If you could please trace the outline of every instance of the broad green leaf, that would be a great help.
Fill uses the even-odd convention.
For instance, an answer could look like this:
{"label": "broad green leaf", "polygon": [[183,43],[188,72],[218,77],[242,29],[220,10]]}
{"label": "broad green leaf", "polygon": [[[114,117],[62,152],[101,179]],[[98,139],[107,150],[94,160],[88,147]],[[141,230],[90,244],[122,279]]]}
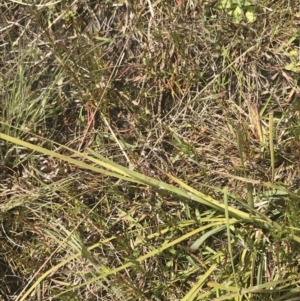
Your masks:
{"label": "broad green leaf", "polygon": [[194,251],[198,250],[201,245],[206,239],[215,234],[219,232],[225,228],[225,226],[219,226],[221,227],[216,227],[212,229],[204,234],[193,243],[190,247],[191,250]]}
{"label": "broad green leaf", "polygon": [[242,21],[243,17],[243,12],[242,10],[238,5],[235,10],[234,10],[232,14],[233,20],[233,22],[238,23]]}
{"label": "broad green leaf", "polygon": [[300,62],[296,62],[297,61],[293,62],[290,62],[292,63],[286,65],[285,67],[284,65],[284,69],[290,71],[297,73],[300,73]]}
{"label": "broad green leaf", "polygon": [[255,22],[257,18],[255,13],[252,11],[248,10],[245,15],[248,22],[251,23]]}

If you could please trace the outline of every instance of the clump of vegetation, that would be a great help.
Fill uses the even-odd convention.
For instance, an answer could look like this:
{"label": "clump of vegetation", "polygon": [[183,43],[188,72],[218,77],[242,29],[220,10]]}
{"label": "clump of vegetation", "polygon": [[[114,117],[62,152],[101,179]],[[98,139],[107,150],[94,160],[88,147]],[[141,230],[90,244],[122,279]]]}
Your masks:
{"label": "clump of vegetation", "polygon": [[0,41],[1,52],[0,161],[0,295],[3,300],[295,300],[299,297],[299,166],[300,153],[299,92],[299,34],[300,4],[283,1],[183,1],[67,1],[37,2],[6,1],[0,5],[1,22]]}

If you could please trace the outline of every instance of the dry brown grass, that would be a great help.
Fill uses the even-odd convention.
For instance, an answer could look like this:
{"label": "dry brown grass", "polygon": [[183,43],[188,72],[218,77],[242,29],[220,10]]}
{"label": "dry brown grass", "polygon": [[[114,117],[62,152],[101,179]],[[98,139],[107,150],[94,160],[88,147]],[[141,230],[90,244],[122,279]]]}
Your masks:
{"label": "dry brown grass", "polygon": [[[157,179],[176,185],[165,173],[171,174],[194,188],[223,202],[224,187],[228,188],[230,205],[246,212],[253,212],[247,203],[252,199],[261,215],[282,225],[284,231],[278,234],[274,228],[266,229],[258,224],[240,223],[231,228],[233,253],[229,252],[225,230],[211,234],[195,252],[189,248],[200,235],[196,235],[140,262],[139,258],[207,223],[203,218],[223,218],[224,214],[194,202],[181,199],[157,189],[147,188],[87,171],[55,158],[37,153],[1,140],[0,191],[1,200],[0,207],[0,292],[5,300],[20,300],[33,283],[39,283],[26,300],[201,300],[219,300],[231,292],[228,286],[246,290],[256,285],[258,290],[244,292],[240,300],[285,300],[299,295],[297,244],[290,237],[291,233],[296,235],[299,227],[298,186],[300,152],[298,62],[300,54],[299,43],[299,4],[287,1],[267,2],[255,6],[257,18],[252,24],[244,20],[236,25],[228,12],[219,8],[216,1],[127,1],[123,4],[111,1],[75,1],[23,4],[11,1],[0,4],[0,54],[1,132],[66,155],[73,154],[59,145],[64,145],[84,153],[89,147],[115,162]],[[97,282],[99,264],[106,266],[108,272],[128,263],[132,266]],[[194,297],[188,297],[188,293],[215,263],[217,268]],[[273,126],[274,145],[270,148],[270,130]],[[275,284],[274,280],[287,280],[289,284]]]}

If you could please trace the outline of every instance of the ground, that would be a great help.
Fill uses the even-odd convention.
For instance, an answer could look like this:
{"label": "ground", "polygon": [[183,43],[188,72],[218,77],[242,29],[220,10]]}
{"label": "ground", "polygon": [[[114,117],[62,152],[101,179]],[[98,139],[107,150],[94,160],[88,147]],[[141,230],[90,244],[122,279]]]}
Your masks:
{"label": "ground", "polygon": [[137,1],[19,1],[5,0],[0,5],[0,102],[0,296],[1,300],[294,300],[300,299],[299,283],[299,193],[300,125],[299,119],[300,27],[300,3],[289,1],[241,1],[230,0],[208,1],[187,0]]}

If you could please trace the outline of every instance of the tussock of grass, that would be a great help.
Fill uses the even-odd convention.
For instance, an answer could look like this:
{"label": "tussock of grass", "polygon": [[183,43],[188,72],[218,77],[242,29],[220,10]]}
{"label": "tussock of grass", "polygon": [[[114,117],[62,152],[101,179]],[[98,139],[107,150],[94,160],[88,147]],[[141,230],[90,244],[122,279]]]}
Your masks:
{"label": "tussock of grass", "polygon": [[299,297],[299,195],[298,191],[299,131],[298,79],[299,75],[299,5],[288,1],[256,3],[239,0],[243,14],[237,16],[238,6],[234,1],[199,2],[200,1],[135,1],[120,3],[109,1],[68,1],[30,4],[11,2],[0,4],[1,23],[0,42],[1,52],[0,161],[0,295],[3,300],[293,300]]}

